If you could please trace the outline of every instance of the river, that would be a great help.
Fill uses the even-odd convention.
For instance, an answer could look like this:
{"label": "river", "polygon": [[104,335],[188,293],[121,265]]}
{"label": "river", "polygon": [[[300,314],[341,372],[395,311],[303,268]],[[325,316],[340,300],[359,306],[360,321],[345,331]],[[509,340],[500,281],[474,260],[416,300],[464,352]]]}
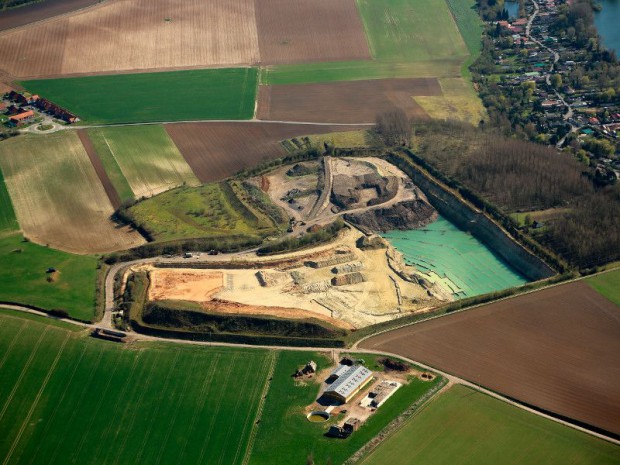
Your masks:
{"label": "river", "polygon": [[615,50],[617,55],[620,55],[620,0],[600,0],[599,2],[603,9],[599,12],[595,13],[595,21],[599,34],[602,38],[604,47]]}

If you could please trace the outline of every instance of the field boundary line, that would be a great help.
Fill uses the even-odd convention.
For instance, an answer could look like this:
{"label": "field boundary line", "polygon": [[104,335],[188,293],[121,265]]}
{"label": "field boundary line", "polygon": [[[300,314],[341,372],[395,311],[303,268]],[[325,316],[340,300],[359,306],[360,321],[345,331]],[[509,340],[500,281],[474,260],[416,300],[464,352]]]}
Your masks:
{"label": "field boundary line", "polygon": [[344,463],[344,465],[362,464],[384,441],[388,439],[400,430],[406,425],[423,410],[435,399],[450,387],[452,384],[448,378],[442,376],[442,381],[425,393],[418,399],[411,404],[400,414],[390,422],[372,438],[359,449],[350,456]]}
{"label": "field boundary line", "polygon": [[9,355],[13,348],[15,344],[21,335],[21,334],[27,325],[27,321],[25,320],[24,320],[21,325],[19,330],[13,337],[0,362],[0,370],[1,370],[9,357]]}
{"label": "field boundary line", "polygon": [[249,436],[245,454],[241,463],[243,465],[247,465],[251,457],[251,454],[258,431],[258,426],[257,422],[261,419],[267,397],[271,384],[270,380],[273,376],[279,355],[276,351],[269,355],[271,359],[268,371],[266,377],[266,381],[260,396],[259,403],[253,423],[252,429]]}
{"label": "field boundary line", "polygon": [[[175,409],[171,421],[169,421],[168,426],[165,437],[162,442],[154,465],[158,465],[161,461],[162,456],[164,452],[171,433],[175,426],[178,416],[180,409]],[[186,396],[187,390],[191,376],[186,375],[183,383],[181,391],[178,396],[178,402],[180,403]],[[193,353],[192,360],[190,366],[190,372],[193,373],[195,372],[195,367],[198,356],[198,353]]]}
{"label": "field boundary line", "polygon": [[357,349],[357,352],[378,355],[386,355],[395,357],[406,361],[426,370],[434,372],[446,378],[456,384],[460,384],[513,406],[555,422],[614,444],[620,445],[620,440],[606,435],[552,415],[521,402],[515,399],[510,398],[498,392],[493,391],[469,380],[450,374],[432,366],[419,361],[413,360],[405,356],[389,352],[367,349]]}
{"label": "field boundary line", "polygon": [[[199,414],[204,408],[208,398],[207,394],[212,386],[214,378],[213,376],[205,376],[201,387],[199,399],[203,399],[199,406],[200,408],[194,408],[191,421],[189,425],[189,432],[193,431]],[[205,372],[210,373],[211,369],[215,370],[219,362],[221,355],[218,353],[210,360],[209,367]],[[181,450],[180,454],[177,455],[178,463],[184,463],[183,460],[189,439],[189,435],[185,435],[185,441]]]}
{"label": "field boundary line", "polygon": [[[217,399],[213,398],[214,401],[216,401],[216,407],[210,422],[209,425],[209,430],[205,433],[205,438],[210,438],[216,419],[219,414],[220,409],[221,405],[221,399],[228,384],[231,373],[233,371],[233,367],[237,361],[237,357],[233,357],[228,366],[227,367],[225,374],[223,378],[223,382],[220,390]],[[205,453],[206,447],[209,441],[205,441],[202,446],[199,457],[198,463],[202,463]]]}
{"label": "field boundary line", "polygon": [[119,364],[119,362],[123,355],[120,351],[114,361],[114,365],[112,370],[108,372],[109,377],[103,390],[98,390],[97,394],[99,398],[96,408],[90,415],[90,419],[87,427],[83,432],[77,449],[74,449],[72,455],[77,459],[85,443],[87,435],[90,431],[95,420],[98,416],[98,414],[104,402],[107,393],[113,380],[114,380]]}
{"label": "field boundary line", "polygon": [[350,349],[357,349],[359,344],[370,338],[418,324],[476,309],[482,307],[490,305],[507,300],[518,298],[529,294],[543,291],[552,288],[569,284],[580,281],[584,281],[588,278],[616,270],[618,268],[611,268],[590,275],[580,276],[563,281],[542,286],[538,288],[532,289],[518,293],[485,302],[461,308],[453,311],[447,312],[437,315],[433,315],[423,319],[412,322],[404,323],[401,325],[379,331],[363,337],[356,341],[351,345]]}
{"label": "field boundary line", "polygon": [[[71,384],[72,383],[78,368],[81,363],[83,359],[87,349],[87,345],[84,345],[78,359],[75,363],[70,377],[68,381],[65,381],[65,386],[62,393],[51,414],[43,431],[42,436],[45,437],[56,416],[61,405],[62,405],[68,389]],[[32,455],[31,458],[30,464],[35,463],[35,460],[38,455],[42,442],[39,442],[37,448]]]}
{"label": "field boundary line", "polygon": [[[236,420],[239,409],[241,402],[243,396],[237,395],[234,409],[232,414],[228,417],[233,420],[226,433],[224,444],[227,444],[234,426],[236,422],[234,420]],[[252,382],[250,375],[251,371],[246,369],[246,375],[243,379],[243,383],[242,388],[239,389],[239,393],[244,392],[245,394],[245,388],[247,384]],[[220,454],[217,465],[221,465],[224,459],[225,459],[225,455]],[[254,392],[253,388],[250,392]],[[242,431],[242,433],[245,429],[245,426]],[[238,438],[241,439],[241,436]]]}
{"label": "field boundary line", "polygon": [[45,335],[50,328],[48,325],[42,332],[26,363],[22,369],[18,378],[12,390],[3,407],[2,411],[0,411],[0,422],[5,414],[7,409],[20,385],[26,372],[29,368],[40,345]]}
{"label": "field boundary line", "polygon": [[11,447],[2,465],[7,465],[15,449],[21,440],[21,438],[31,418],[50,379],[59,361],[70,338],[70,334],[67,334],[54,360],[50,366],[46,375],[43,381],[27,415],[23,422],[17,435],[13,442]]}

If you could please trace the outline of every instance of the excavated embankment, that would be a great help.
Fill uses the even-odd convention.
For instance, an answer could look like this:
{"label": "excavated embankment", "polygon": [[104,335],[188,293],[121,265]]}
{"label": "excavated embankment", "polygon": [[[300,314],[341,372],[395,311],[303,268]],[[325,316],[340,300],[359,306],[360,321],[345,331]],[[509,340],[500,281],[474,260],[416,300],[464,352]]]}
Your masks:
{"label": "excavated embankment", "polygon": [[364,229],[370,230],[374,232],[385,232],[393,230],[407,230],[420,228],[429,224],[437,219],[437,211],[426,201],[422,199],[404,201],[396,204],[388,208],[381,208],[373,209],[357,214],[348,214],[344,216],[345,220],[350,222]]}

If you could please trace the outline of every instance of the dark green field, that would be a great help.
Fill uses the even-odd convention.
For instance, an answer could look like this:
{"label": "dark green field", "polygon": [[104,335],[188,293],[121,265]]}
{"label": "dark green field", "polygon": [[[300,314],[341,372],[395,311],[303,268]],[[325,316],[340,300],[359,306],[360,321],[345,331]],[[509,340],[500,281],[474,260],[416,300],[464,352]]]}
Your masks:
{"label": "dark green field", "polygon": [[253,115],[257,81],[257,70],[253,68],[229,68],[118,75],[113,75],[24,81],[22,85],[32,93],[36,93],[76,113],[84,123],[95,124],[176,121],[189,120],[240,119],[250,119]]}
{"label": "dark green field", "polygon": [[207,348],[173,345],[138,345],[132,347],[94,339],[63,326],[51,325],[45,320],[28,318],[6,311],[0,311],[0,456],[2,464],[185,464],[241,464],[254,423],[260,397],[273,357],[268,351]]}
{"label": "dark green field", "polygon": [[457,385],[435,399],[423,410],[413,417],[394,435],[384,442],[365,460],[361,462],[365,465],[410,465],[419,464],[448,465],[501,465],[577,464],[608,465],[620,463],[620,447],[530,413],[465,387]]}
{"label": "dark green field", "polygon": [[12,204],[3,176],[1,169],[0,171],[0,234],[7,231],[11,231],[19,229],[19,226],[17,222]]}
{"label": "dark green field", "polygon": [[[74,255],[27,242],[22,242],[22,235],[15,234],[0,238],[0,300],[37,306],[48,310],[59,309],[67,311],[72,317],[83,320],[90,320],[94,317],[97,258],[90,256]],[[46,270],[52,266],[60,272],[49,282]]]}
{"label": "dark green field", "polygon": [[[311,454],[315,465],[326,465],[331,458],[333,465],[342,463],[372,438],[395,417],[440,381],[439,377],[432,382],[424,382],[416,379],[400,389],[355,433],[346,440],[328,438],[323,435],[328,430],[328,423],[310,423],[304,416],[303,409],[315,400],[320,386],[314,383],[296,383],[291,375],[299,365],[308,361],[301,357],[311,357],[310,353],[306,355],[284,351],[279,354],[278,362],[266,401],[250,463],[251,465],[304,464]],[[319,369],[324,368],[329,361],[325,357],[314,354],[314,359],[319,365]],[[375,357],[367,356],[366,361],[372,369],[380,369],[370,361]],[[344,415],[334,420],[345,420]]]}

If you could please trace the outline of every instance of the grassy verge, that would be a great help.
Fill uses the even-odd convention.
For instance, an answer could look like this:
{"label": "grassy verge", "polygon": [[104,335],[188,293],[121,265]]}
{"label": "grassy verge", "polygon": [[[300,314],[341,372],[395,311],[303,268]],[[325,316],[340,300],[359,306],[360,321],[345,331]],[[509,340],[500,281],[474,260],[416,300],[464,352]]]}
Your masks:
{"label": "grassy verge", "polygon": [[517,464],[521,465],[547,463],[609,464],[617,463],[619,450],[617,446],[525,411],[465,387],[457,385],[432,401],[430,405],[415,416],[401,429],[381,445],[362,463],[366,465],[406,465],[422,463],[444,464],[457,463],[464,465]]}
{"label": "grassy verge", "polygon": [[84,123],[97,123],[101,124],[216,119],[249,119],[253,116],[257,77],[257,71],[253,68],[228,68],[166,72],[51,79],[25,81],[21,83],[27,90],[41,95],[77,114]]}
{"label": "grassy verge", "polygon": [[299,237],[291,237],[262,247],[257,250],[257,255],[261,256],[281,254],[316,246],[317,245],[328,242],[336,238],[341,230],[346,226],[342,219],[339,219],[330,224],[311,231]]}
{"label": "grassy verge", "polygon": [[586,279],[586,283],[596,290],[599,293],[620,307],[620,269],[617,270],[608,272]]}
{"label": "grassy verge", "polygon": [[[90,256],[80,256],[70,254],[23,241],[21,235],[12,235],[0,239],[0,300],[34,306],[47,310],[59,309],[64,310],[73,318],[90,322],[94,316],[95,309],[97,273],[97,258]],[[51,267],[56,269],[57,273],[45,273]]]}
{"label": "grassy verge", "polygon": [[[324,436],[330,424],[345,419],[346,415],[338,415],[327,423],[311,423],[306,419],[303,409],[315,400],[320,386],[313,382],[297,382],[290,376],[297,368],[311,359],[316,361],[320,369],[327,367],[330,362],[324,355],[307,353],[302,356],[295,353],[281,352],[266,401],[250,462],[251,465],[290,463],[305,463],[308,457],[312,456],[316,465],[324,465],[328,463],[340,464],[382,430],[390,421],[441,381],[438,377],[432,382],[425,382],[415,379],[397,391],[382,407],[378,409],[360,429],[345,440],[329,438]],[[374,364],[366,357],[368,366]]]}

